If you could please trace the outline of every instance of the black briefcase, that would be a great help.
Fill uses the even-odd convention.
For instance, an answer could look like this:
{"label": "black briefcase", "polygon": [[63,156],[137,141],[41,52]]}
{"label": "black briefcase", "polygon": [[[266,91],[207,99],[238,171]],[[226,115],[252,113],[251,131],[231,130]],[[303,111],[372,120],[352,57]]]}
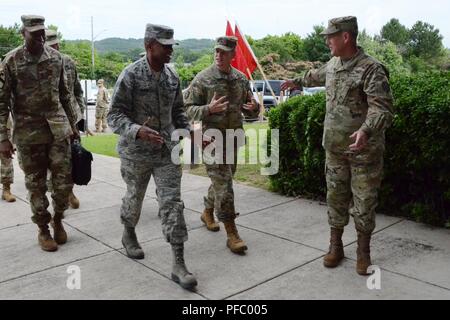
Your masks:
{"label": "black briefcase", "polygon": [[72,175],[73,183],[77,185],[88,185],[91,179],[91,167],[93,159],[92,153],[88,151],[82,147],[80,141],[76,140],[71,144],[72,158]]}
{"label": "black briefcase", "polygon": [[82,132],[85,132],[86,130],[85,125],[85,121],[86,120],[82,119],[76,124],[78,130]]}

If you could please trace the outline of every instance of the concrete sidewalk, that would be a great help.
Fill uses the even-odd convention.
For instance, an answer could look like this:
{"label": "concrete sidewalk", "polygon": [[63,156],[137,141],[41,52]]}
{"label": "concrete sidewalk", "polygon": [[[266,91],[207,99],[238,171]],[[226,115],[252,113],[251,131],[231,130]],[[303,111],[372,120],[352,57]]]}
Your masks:
{"label": "concrete sidewalk", "polygon": [[[436,228],[393,217],[378,215],[376,232],[373,238],[373,263],[381,267],[381,290],[369,290],[366,283],[367,279],[356,274],[355,267],[356,234],[352,223],[344,233],[346,259],[341,266],[333,270],[322,267],[322,259],[327,250],[329,232],[325,206],[316,202],[282,196],[239,184],[235,185],[237,209],[242,214],[237,221],[242,238],[248,243],[249,250],[246,256],[233,255],[226,247],[226,236],[223,227],[220,233],[207,232],[200,221],[200,213],[203,209],[202,199],[209,185],[209,179],[184,173],[182,185],[182,196],[186,206],[185,215],[189,230],[189,240],[186,245],[186,257],[188,268],[198,277],[199,285],[196,293],[185,291],[170,280],[171,258],[170,246],[163,240],[153,181],[149,186],[137,232],[146,254],[146,260],[134,261],[125,256],[121,243],[122,226],[119,217],[119,207],[126,188],[120,176],[118,159],[94,155],[93,178],[88,187],[76,187],[75,193],[81,201],[81,209],[67,211],[65,223],[70,240],[55,253],[42,252],[37,243],[37,227],[31,223],[23,174],[15,162],[15,182],[12,190],[19,200],[11,205],[0,200],[0,299],[269,299],[450,299],[450,230]],[[69,266],[78,266],[81,271],[81,290],[71,290],[67,288]]]}

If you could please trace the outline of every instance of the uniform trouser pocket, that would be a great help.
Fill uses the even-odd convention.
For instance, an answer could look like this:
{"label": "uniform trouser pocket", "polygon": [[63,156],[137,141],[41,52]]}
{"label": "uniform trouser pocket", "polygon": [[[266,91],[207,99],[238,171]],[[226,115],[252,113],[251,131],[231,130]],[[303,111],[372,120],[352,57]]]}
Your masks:
{"label": "uniform trouser pocket", "polygon": [[148,165],[139,163],[122,158],[121,159],[121,174],[123,179],[127,186],[127,190],[124,197],[122,198],[121,215],[121,220],[124,225],[130,227],[135,227],[139,221],[142,209],[143,201],[151,175],[153,168]]}
{"label": "uniform trouser pocket", "polygon": [[233,180],[233,172],[232,165],[222,164],[215,164],[213,165],[206,165],[207,173],[211,180],[211,185],[208,196],[205,199],[205,206],[208,206],[213,196],[214,199],[214,207],[219,221],[224,222],[234,220],[236,216],[234,199]]}
{"label": "uniform trouser pocket", "polygon": [[351,179],[350,170],[350,164],[348,160],[345,156],[327,151],[326,154],[326,160],[325,171],[327,186],[327,194],[328,218],[330,226],[337,228],[344,228],[349,222],[349,207],[351,200],[351,187],[350,183]]}
{"label": "uniform trouser pocket", "polygon": [[55,214],[61,214],[68,208],[68,196],[72,187],[71,170],[71,159],[70,144],[68,140],[64,140],[49,144],[27,145],[18,145],[18,157],[20,165],[25,175],[25,184],[28,191],[28,197],[33,215],[31,220],[35,223],[40,225],[49,223],[51,219],[51,215],[48,211],[49,202],[46,195],[47,189],[47,170],[50,170],[52,174],[52,182],[53,190],[52,195]]}

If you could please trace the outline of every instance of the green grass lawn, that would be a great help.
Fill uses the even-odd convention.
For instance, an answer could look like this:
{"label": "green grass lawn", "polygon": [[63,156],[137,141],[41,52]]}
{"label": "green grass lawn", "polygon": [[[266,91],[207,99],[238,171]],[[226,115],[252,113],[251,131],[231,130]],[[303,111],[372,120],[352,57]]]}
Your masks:
{"label": "green grass lawn", "polygon": [[[82,145],[88,150],[94,153],[110,156],[118,157],[116,150],[118,135],[108,134],[106,135],[98,135],[91,137],[82,137]],[[269,181],[267,176],[262,176],[260,173],[261,164],[244,164],[238,166],[235,178],[238,181],[244,184],[268,190],[269,188]],[[244,125],[245,130],[253,129],[257,131],[259,137],[259,130],[268,130],[268,123],[252,123]],[[188,171],[189,173],[202,176],[207,176],[205,166],[201,165],[196,168]],[[246,148],[240,148],[240,154],[245,156],[247,160],[250,151],[255,152],[254,146],[251,147],[247,145]]]}
{"label": "green grass lawn", "polygon": [[[260,172],[261,166],[260,164],[243,164],[238,166],[237,171],[235,176],[235,180],[241,183],[252,186],[264,189],[269,191],[269,180],[267,176],[263,176]],[[245,124],[243,128],[247,131],[251,129],[257,130],[258,136],[259,138],[259,130],[268,130],[268,123],[252,123],[250,124]],[[202,165],[197,168],[189,170],[189,174],[190,173],[202,176],[207,176],[205,166]],[[254,146],[245,145],[247,146],[240,149],[240,154],[242,157],[244,153],[246,158],[248,161],[250,150],[255,153]]]}
{"label": "green grass lawn", "polygon": [[116,151],[117,139],[118,141],[118,136],[113,134],[107,134],[103,135],[99,135],[86,137],[86,136],[82,137],[82,143],[83,147],[92,152],[98,154],[115,157],[119,157]]}

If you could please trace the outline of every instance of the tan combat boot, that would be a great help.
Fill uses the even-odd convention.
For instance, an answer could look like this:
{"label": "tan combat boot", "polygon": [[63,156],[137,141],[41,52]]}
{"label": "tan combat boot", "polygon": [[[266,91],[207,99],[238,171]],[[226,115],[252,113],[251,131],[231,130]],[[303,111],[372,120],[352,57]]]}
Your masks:
{"label": "tan combat boot", "polygon": [[95,124],[96,128],[95,132],[100,133],[102,132],[101,125],[101,121],[100,119],[96,119],[96,120]]}
{"label": "tan combat boot", "polygon": [[219,224],[215,222],[214,215],[214,210],[213,208],[211,209],[205,209],[202,215],[201,216],[201,220],[206,226],[208,230],[213,232],[217,232],[221,229],[220,228]]}
{"label": "tan combat boot", "polygon": [[10,189],[10,185],[8,184],[3,184],[2,200],[6,200],[4,201],[11,203],[16,201],[16,200],[15,196],[11,193]]}
{"label": "tan combat boot", "polygon": [[76,196],[74,194],[72,190],[69,195],[69,204],[72,209],[78,209],[80,207],[80,203]]}
{"label": "tan combat boot", "polygon": [[46,251],[51,252],[57,251],[58,247],[56,242],[55,241],[52,237],[49,230],[48,225],[40,225],[39,228],[38,241],[40,246],[42,250]]}
{"label": "tan combat boot", "polygon": [[240,237],[237,230],[234,220],[230,220],[232,221],[226,222],[224,223],[227,234],[228,239],[227,240],[227,247],[234,253],[239,254],[243,254],[248,248],[244,242]]}
{"label": "tan combat boot", "polygon": [[331,228],[329,253],[325,255],[324,260],[324,266],[328,268],[333,268],[337,267],[344,257],[343,243],[342,240],[343,229]]}
{"label": "tan combat boot", "polygon": [[358,243],[357,252],[357,261],[356,270],[359,275],[369,275],[367,271],[368,267],[371,265],[370,248],[371,233],[363,233],[359,231],[358,232],[358,236],[357,245]]}
{"label": "tan combat boot", "polygon": [[[64,228],[62,221],[62,219],[56,216],[55,216],[51,223],[51,225],[54,231],[54,239],[57,244],[62,245],[66,243],[67,241],[67,234]],[[58,215],[61,216],[63,215]]]}

